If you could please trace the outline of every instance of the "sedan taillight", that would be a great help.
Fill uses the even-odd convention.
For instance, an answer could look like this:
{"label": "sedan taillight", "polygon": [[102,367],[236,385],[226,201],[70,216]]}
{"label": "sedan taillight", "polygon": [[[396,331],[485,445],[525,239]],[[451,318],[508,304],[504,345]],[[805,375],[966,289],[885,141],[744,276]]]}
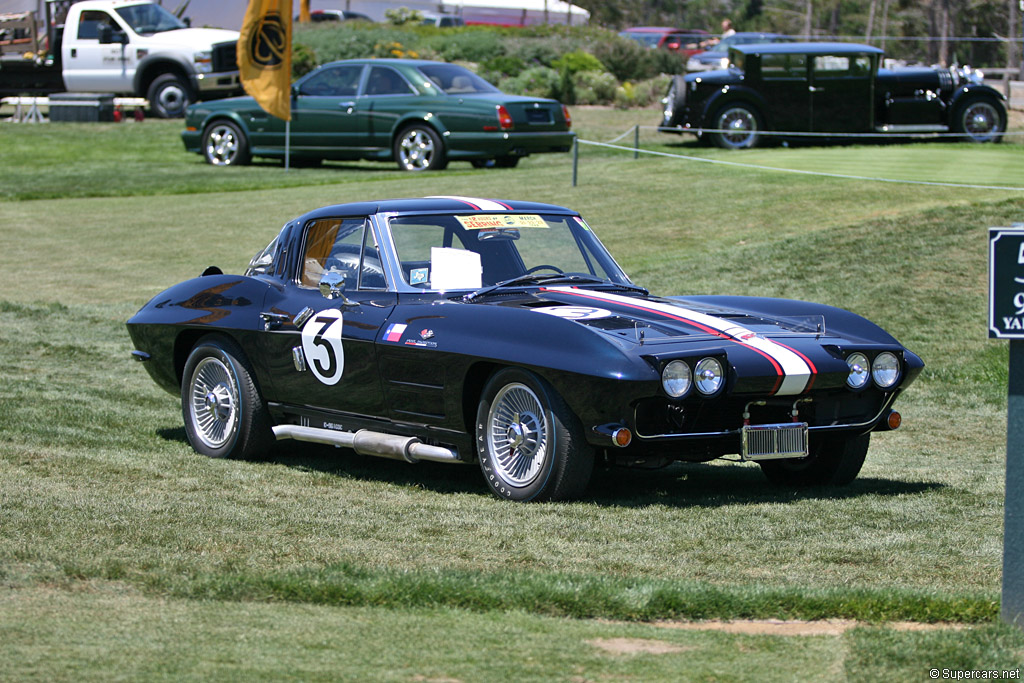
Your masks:
{"label": "sedan taillight", "polygon": [[508,110],[502,105],[496,107],[500,130],[510,130],[514,128],[514,122]]}
{"label": "sedan taillight", "polygon": [[567,129],[571,129],[572,121],[571,116],[568,109],[566,105],[562,104],[562,110],[563,114],[566,124]]}

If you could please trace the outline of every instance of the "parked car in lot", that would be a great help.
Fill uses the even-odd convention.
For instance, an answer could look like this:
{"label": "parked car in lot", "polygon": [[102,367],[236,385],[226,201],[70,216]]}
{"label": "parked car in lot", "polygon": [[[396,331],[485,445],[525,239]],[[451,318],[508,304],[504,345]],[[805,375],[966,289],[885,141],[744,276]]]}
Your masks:
{"label": "parked car in lot", "polygon": [[682,29],[667,27],[642,26],[628,28],[618,33],[620,37],[629,38],[649,48],[659,48],[679,53],[687,57],[697,54],[704,49],[703,45],[713,37],[707,31],[700,29]]}
{"label": "parked car in lot", "polygon": [[[492,163],[501,167],[514,167],[524,155],[569,151],[574,139],[568,109],[555,100],[505,94],[464,67],[440,62],[394,59],[344,60],[327,64],[299,79],[293,86],[290,152],[297,163],[314,163],[327,159],[395,160],[401,170],[416,171],[444,169],[449,161],[468,161],[480,166]],[[188,109],[183,139],[186,150],[202,154],[209,164],[227,166],[248,163],[252,156],[285,157],[285,122],[264,112],[250,96],[198,104]]]}
{"label": "parked car in lot", "polygon": [[734,46],[730,51],[729,69],[673,77],[665,98],[660,130],[671,133],[693,133],[727,149],[753,148],[765,140],[765,131],[831,133],[857,133],[884,136],[952,132],[972,142],[999,142],[1006,129],[1007,114],[1004,95],[983,83],[980,74],[969,67],[880,69],[883,51],[872,46],[842,43],[778,43]]}
{"label": "parked car in lot", "polygon": [[690,57],[687,62],[686,67],[687,72],[705,71],[726,68],[729,64],[729,50],[732,46],[757,43],[792,42],[796,41],[793,37],[774,33],[748,32],[738,32],[724,38],[717,43],[703,51]]}
{"label": "parked car in lot", "polygon": [[[315,23],[330,22],[345,22],[356,21],[373,22],[370,17],[362,13],[346,10],[329,10],[312,10],[310,13],[310,20]],[[294,21],[298,21],[299,17],[297,15]]]}
{"label": "parked car in lot", "polygon": [[289,221],[239,276],[214,268],[158,294],[127,322],[136,357],[158,385],[180,398],[187,437],[196,452],[213,457],[256,457],[278,439],[292,439],[353,448],[357,453],[405,460],[479,464],[488,489],[503,499],[556,500],[581,495],[597,462],[651,468],[678,460],[702,463],[731,453],[759,464],[770,481],[786,486],[847,484],[859,474],[872,434],[897,428],[901,421],[892,404],[922,370],[922,360],[873,323],[853,313],[816,303],[742,296],[655,297],[629,279],[578,212],[548,204],[451,196],[362,202],[323,207]]}

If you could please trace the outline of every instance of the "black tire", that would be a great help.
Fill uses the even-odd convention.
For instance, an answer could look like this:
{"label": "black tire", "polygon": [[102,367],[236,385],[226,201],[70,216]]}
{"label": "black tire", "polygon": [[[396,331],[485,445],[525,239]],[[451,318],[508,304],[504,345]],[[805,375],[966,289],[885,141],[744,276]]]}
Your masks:
{"label": "black tire", "polygon": [[205,160],[211,165],[220,166],[235,166],[248,164],[251,160],[251,154],[246,136],[238,124],[228,120],[217,120],[208,125],[203,134],[201,150]]}
{"label": "black tire", "polygon": [[720,108],[711,119],[711,128],[727,132],[706,133],[716,145],[724,149],[747,149],[756,147],[760,142],[760,133],[763,129],[762,118],[755,108],[745,103],[733,103]]}
{"label": "black tire", "polygon": [[244,353],[234,341],[219,335],[208,335],[199,340],[190,353],[183,372],[181,390],[183,420],[188,440],[196,452],[214,458],[230,458],[253,459],[264,455],[274,439],[266,406],[255,383],[252,367]]}
{"label": "black tire", "polygon": [[475,159],[470,161],[473,168],[482,169],[491,167],[495,165],[495,161],[492,159]]}
{"label": "black tire", "polygon": [[812,443],[809,457],[802,459],[767,460],[759,463],[764,474],[773,485],[784,487],[830,486],[845,486],[852,482],[857,476],[863,465],[869,447],[870,433],[856,436],[837,436],[824,438]]}
{"label": "black tire", "polygon": [[963,140],[976,143],[1001,142],[1006,128],[1006,113],[1004,108],[992,98],[975,96],[967,98],[964,102],[957,106],[952,123],[953,132],[964,135]]}
{"label": "black tire", "polygon": [[442,139],[434,129],[426,124],[413,124],[403,129],[396,137],[393,144],[393,150],[394,158],[401,170],[416,172],[432,170],[443,170],[447,165],[447,157]]}
{"label": "black tire", "polygon": [[588,485],[594,466],[595,453],[586,441],[579,421],[555,390],[545,381],[530,372],[514,368],[506,368],[494,373],[485,387],[478,407],[476,425],[477,448],[481,469],[491,492],[501,499],[520,501],[555,501],[575,498],[582,494]]}
{"label": "black tire", "polygon": [[675,75],[672,78],[665,96],[662,101],[663,105],[663,116],[660,126],[664,128],[679,126],[682,117],[681,106],[685,101],[685,81],[683,76]]}
{"label": "black tire", "polygon": [[179,118],[184,116],[186,109],[195,99],[189,83],[180,76],[173,74],[163,74],[155,79],[150,85],[147,94],[151,112],[159,118]]}
{"label": "black tire", "polygon": [[515,168],[519,162],[520,157],[516,156],[504,156],[500,157],[496,157],[494,165],[498,168]]}

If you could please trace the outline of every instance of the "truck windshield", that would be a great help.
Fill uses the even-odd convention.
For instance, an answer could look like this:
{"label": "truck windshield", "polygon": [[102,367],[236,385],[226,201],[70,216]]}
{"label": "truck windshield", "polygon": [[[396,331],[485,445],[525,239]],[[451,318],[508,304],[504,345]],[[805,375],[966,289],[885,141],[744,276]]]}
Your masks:
{"label": "truck windshield", "polygon": [[147,3],[116,8],[118,15],[128,23],[132,30],[141,35],[150,35],[156,33],[187,28],[184,23],[159,5]]}

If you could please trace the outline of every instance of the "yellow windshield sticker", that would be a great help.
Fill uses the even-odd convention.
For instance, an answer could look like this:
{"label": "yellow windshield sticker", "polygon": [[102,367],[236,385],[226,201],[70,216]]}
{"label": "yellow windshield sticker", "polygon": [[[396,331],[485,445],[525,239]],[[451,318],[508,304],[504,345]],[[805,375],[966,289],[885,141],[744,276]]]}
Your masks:
{"label": "yellow windshield sticker", "polygon": [[466,230],[477,230],[511,228],[549,228],[541,216],[532,214],[506,215],[482,215],[456,216],[456,218]]}

